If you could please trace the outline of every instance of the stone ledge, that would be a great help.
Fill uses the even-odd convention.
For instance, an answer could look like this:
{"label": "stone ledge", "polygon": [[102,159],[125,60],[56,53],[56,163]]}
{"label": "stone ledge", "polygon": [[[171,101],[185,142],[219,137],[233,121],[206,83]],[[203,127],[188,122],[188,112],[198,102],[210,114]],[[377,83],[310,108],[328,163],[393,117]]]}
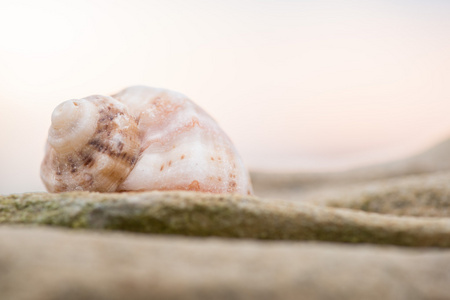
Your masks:
{"label": "stone ledge", "polygon": [[0,197],[0,224],[36,224],[78,228],[117,230],[148,233],[173,234],[192,236],[210,236],[278,240],[310,240],[355,243],[366,243],[426,247],[450,247],[450,218],[424,218],[392,216],[282,201],[263,201],[257,198],[228,195],[217,195],[189,192],[164,192],[118,193],[108,194],[80,192],[58,194],[36,193],[13,195]]}
{"label": "stone ledge", "polygon": [[0,229],[0,294],[2,300],[22,299],[45,300],[68,299],[72,300],[157,299],[329,299],[396,299],[447,299],[450,294],[450,250],[400,248],[379,246],[334,244],[313,242],[279,242],[158,236],[106,232],[78,231],[49,228],[12,227],[3,225]]}

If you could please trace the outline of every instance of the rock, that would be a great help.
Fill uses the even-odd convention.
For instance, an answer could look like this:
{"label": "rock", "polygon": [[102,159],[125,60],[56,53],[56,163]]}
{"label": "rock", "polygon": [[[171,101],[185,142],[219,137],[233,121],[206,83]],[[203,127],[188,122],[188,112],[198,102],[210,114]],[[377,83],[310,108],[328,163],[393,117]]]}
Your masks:
{"label": "rock", "polygon": [[450,240],[450,142],[446,141],[427,153],[400,162],[339,173],[321,174],[253,174],[256,192],[259,197],[180,192],[113,193],[109,194],[78,192],[56,194],[34,193],[0,196],[0,300],[64,299],[332,299],[448,299],[450,290]]}
{"label": "rock", "polygon": [[46,228],[0,227],[0,292],[2,300],[109,299],[394,299],[447,299],[450,292],[450,250],[413,250],[409,248],[398,248],[374,246],[355,246],[321,243],[266,242],[217,239],[183,238],[117,233],[74,231]]}
{"label": "rock", "polygon": [[450,218],[450,172],[438,173],[403,177],[392,179],[381,180],[342,187],[336,187],[322,190],[314,193],[310,193],[302,199],[305,202],[334,207],[348,208],[370,212],[403,216],[430,217]]}
{"label": "rock", "polygon": [[448,171],[450,170],[450,138],[419,154],[402,160],[401,160],[339,172],[317,173],[271,173],[253,172],[251,175],[255,193],[261,197],[270,198],[278,198],[296,200],[311,191],[315,191],[323,188],[359,184],[372,181],[389,179],[406,176]]}
{"label": "rock", "polygon": [[248,196],[219,195],[189,192],[106,193],[72,192],[59,194],[33,193],[0,197],[0,224],[37,224],[78,228],[104,229],[151,233],[187,235],[188,236],[209,236],[282,240],[312,240],[354,243],[365,243],[418,246],[450,247],[450,218],[423,218],[390,216],[346,209],[339,209],[285,201],[266,201]]}

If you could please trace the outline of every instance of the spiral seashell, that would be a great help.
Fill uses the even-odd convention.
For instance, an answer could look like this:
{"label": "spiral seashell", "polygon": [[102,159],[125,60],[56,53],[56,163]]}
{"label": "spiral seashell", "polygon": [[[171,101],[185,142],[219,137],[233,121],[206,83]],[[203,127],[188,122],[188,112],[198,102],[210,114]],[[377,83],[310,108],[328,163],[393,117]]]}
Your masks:
{"label": "spiral seashell", "polygon": [[[41,170],[42,177],[46,186],[49,191],[60,191],[77,189],[93,191],[138,191],[161,190],[186,190],[217,193],[253,194],[252,187],[248,173],[232,142],[214,120],[201,108],[183,95],[173,91],[142,86],[135,86],[126,89],[110,97],[94,96],[79,100],[77,107],[71,102],[65,102],[56,108],[52,116],[52,126],[49,131],[47,151]],[[114,103],[113,107],[118,108],[113,113],[105,108],[105,103]],[[86,163],[90,158],[105,163]],[[73,161],[79,161],[73,172]],[[118,152],[118,139],[122,148]],[[106,174],[115,174],[109,178]],[[121,153],[126,153],[124,160]]]}
{"label": "spiral seashell", "polygon": [[68,100],[57,106],[52,115],[52,121],[48,137],[45,156],[41,166],[41,177],[48,191],[55,192],[78,190],[109,192],[116,191],[119,185],[125,180],[137,161],[140,149],[138,128],[135,119],[128,114],[126,106],[111,97],[101,96],[92,96],[79,100]]}

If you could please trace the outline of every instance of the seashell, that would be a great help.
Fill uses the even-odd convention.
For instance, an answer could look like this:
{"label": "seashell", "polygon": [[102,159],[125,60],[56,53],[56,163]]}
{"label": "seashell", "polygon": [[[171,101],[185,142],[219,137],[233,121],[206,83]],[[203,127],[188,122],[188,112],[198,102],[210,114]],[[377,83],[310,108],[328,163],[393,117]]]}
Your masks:
{"label": "seashell", "polygon": [[[52,125],[50,129],[45,158],[41,167],[41,176],[48,190],[57,192],[69,190],[112,191],[185,190],[218,193],[253,194],[249,175],[232,142],[215,121],[202,109],[182,94],[168,90],[134,85],[110,97],[100,96],[92,96],[78,101],[78,106],[74,109],[72,102],[65,102],[56,108],[52,116]],[[112,104],[113,111],[104,108]]]}
{"label": "seashell", "polygon": [[115,99],[107,96],[92,96],[79,100],[68,100],[56,107],[52,115],[52,122],[49,132],[44,160],[41,165],[41,177],[48,191],[55,192],[78,190],[109,192],[116,191],[118,187],[127,177],[137,161],[140,150],[139,136],[137,122],[127,111],[127,107]]}

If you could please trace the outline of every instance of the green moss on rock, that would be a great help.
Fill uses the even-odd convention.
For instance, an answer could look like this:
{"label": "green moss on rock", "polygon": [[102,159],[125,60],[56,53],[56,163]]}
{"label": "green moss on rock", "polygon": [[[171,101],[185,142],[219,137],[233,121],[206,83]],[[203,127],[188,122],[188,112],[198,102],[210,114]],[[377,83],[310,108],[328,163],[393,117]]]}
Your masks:
{"label": "green moss on rock", "polygon": [[280,240],[314,240],[356,243],[369,243],[411,246],[427,246],[450,247],[450,220],[387,216],[341,209],[337,209],[282,201],[274,202],[262,201],[253,197],[242,197],[230,195],[216,195],[188,192],[158,192],[105,194],[82,192],[72,192],[59,194],[33,193],[0,197],[0,224],[37,224],[75,228],[83,228],[130,231],[146,233],[177,234],[191,236],[212,236]]}

